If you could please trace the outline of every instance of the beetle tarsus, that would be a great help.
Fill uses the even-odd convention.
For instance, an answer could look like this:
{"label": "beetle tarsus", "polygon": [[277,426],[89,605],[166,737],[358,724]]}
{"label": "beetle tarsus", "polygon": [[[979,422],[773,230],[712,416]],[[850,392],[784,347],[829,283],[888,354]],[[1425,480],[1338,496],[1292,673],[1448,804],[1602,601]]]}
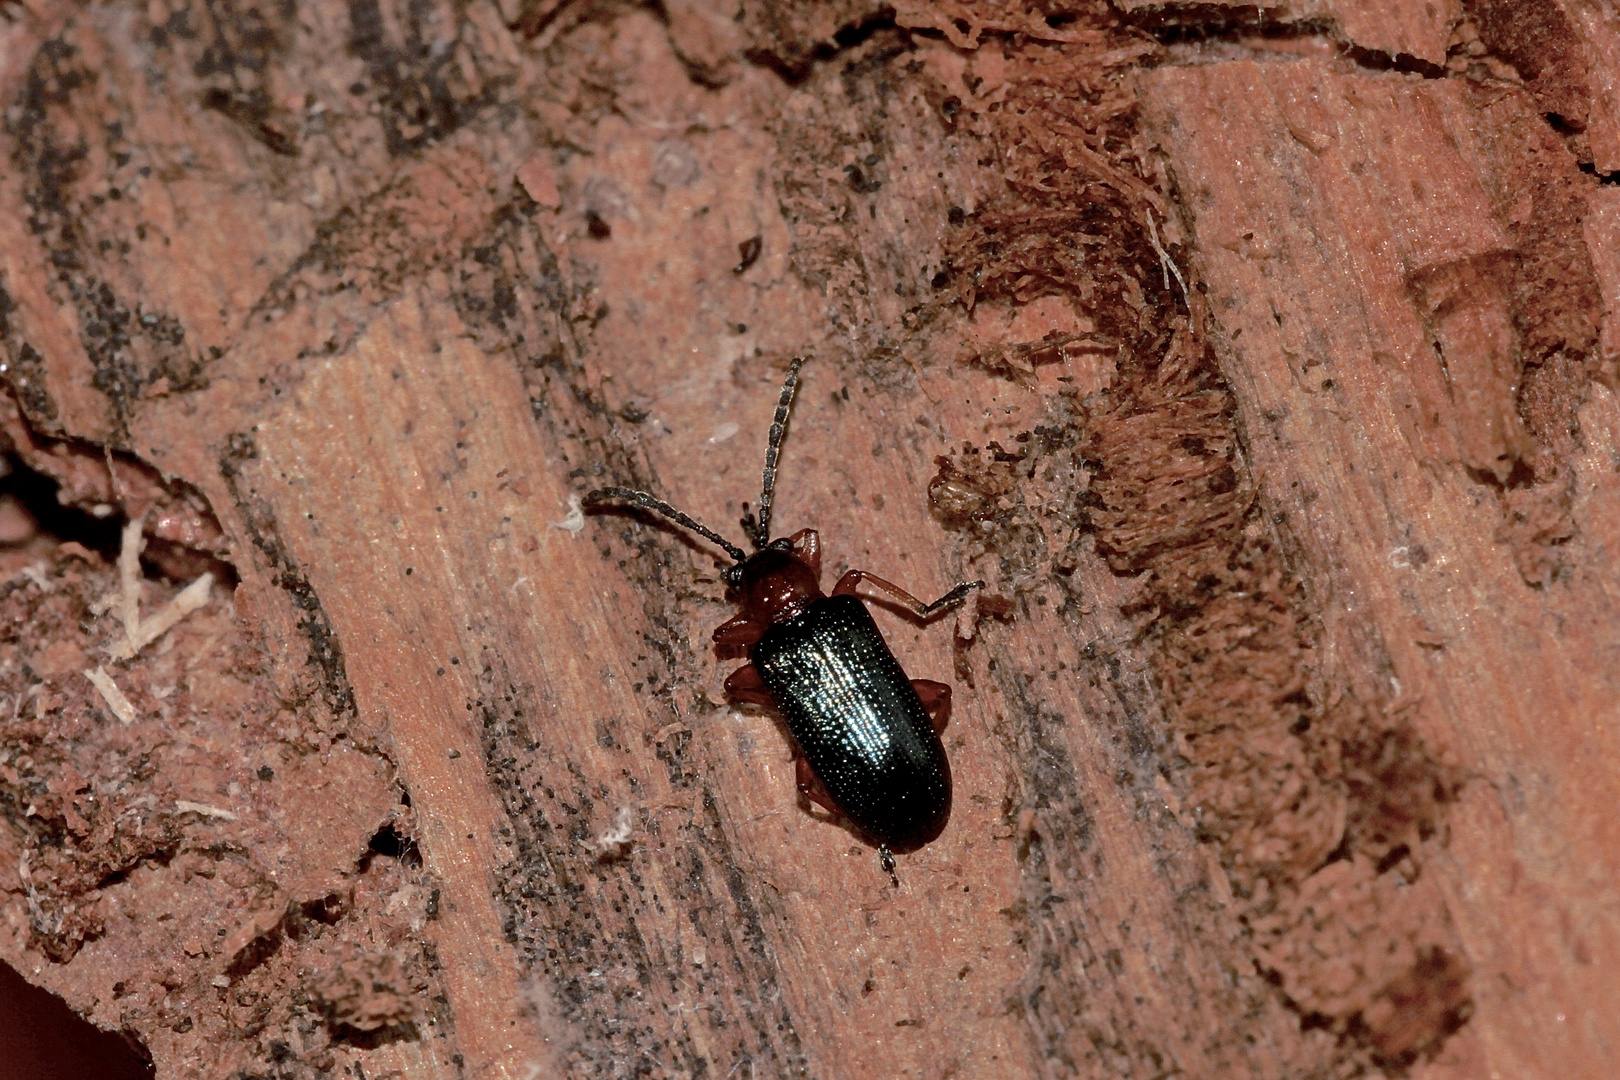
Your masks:
{"label": "beetle tarsus", "polygon": [[884,871],[890,877],[893,887],[898,888],[899,884],[896,872],[896,864],[893,854],[885,844],[879,847],[880,862]]}
{"label": "beetle tarsus", "polygon": [[884,592],[923,619],[927,619],[941,610],[961,601],[970,591],[984,587],[984,581],[960,582],[940,598],[925,604],[910,593],[891,582],[864,570],[851,569],[842,576],[833,589],[832,596],[857,595],[857,586],[863,581]]}
{"label": "beetle tarsus", "polygon": [[981,579],[970,582],[960,582],[943,596],[927,605],[919,613],[925,618],[964,599],[971,590],[984,588],[985,583]]}

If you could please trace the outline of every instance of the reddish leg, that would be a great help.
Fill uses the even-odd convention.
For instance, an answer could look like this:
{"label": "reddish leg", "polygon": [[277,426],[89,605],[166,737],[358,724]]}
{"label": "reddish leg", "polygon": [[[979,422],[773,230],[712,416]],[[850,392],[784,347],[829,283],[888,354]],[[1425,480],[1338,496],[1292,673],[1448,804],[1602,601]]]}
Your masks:
{"label": "reddish leg", "polygon": [[745,615],[739,614],[721,625],[714,630],[712,638],[716,645],[724,647],[746,648],[756,643],[764,633],[765,625],[751,619]]}
{"label": "reddish leg", "polygon": [[943,596],[933,602],[925,604],[893,583],[862,570],[852,569],[840,578],[832,592],[834,596],[857,595],[857,586],[864,580],[885,592],[922,618],[927,618],[946,607],[962,599],[970,590],[983,587],[983,581],[965,582],[959,583]]}
{"label": "reddish leg", "polygon": [[741,702],[763,706],[774,706],[774,700],[763,682],[754,666],[750,663],[736,669],[725,680],[724,689],[729,698]]}
{"label": "reddish leg", "polygon": [[817,805],[835,816],[841,813],[829,795],[820,779],[803,756],[795,758],[796,784],[799,792]]}
{"label": "reddish leg", "polygon": [[793,546],[795,555],[803,562],[808,565],[819,581],[821,569],[821,555],[818,531],[806,528],[792,535],[789,539]]}
{"label": "reddish leg", "polygon": [[949,721],[952,697],[952,689],[950,685],[926,679],[912,679],[911,684],[931,719],[936,735],[942,735]]}

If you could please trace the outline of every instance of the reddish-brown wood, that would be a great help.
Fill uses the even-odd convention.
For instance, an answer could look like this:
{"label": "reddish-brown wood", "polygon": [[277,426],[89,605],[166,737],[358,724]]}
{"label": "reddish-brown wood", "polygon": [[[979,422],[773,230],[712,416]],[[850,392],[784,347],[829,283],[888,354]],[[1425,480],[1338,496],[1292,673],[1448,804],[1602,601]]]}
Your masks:
{"label": "reddish-brown wood", "polygon": [[[1551,1066],[1571,1076],[1603,1073],[1615,1034],[1609,1017],[1588,1007],[1613,993],[1592,960],[1611,949],[1615,796],[1612,653],[1620,639],[1609,560],[1607,435],[1613,403],[1612,368],[1598,350],[1599,272],[1615,255],[1573,227],[1588,214],[1587,185],[1527,95],[1450,80],[1372,79],[1328,62],[1167,70],[1148,79],[1149,127],[1160,133],[1198,236],[1199,272],[1226,332],[1222,352],[1249,436],[1250,459],[1267,478],[1272,504],[1311,552],[1312,593],[1344,600],[1325,609],[1326,644],[1355,670],[1378,671],[1426,738],[1452,751],[1472,772],[1432,868],[1473,967],[1477,1036],[1493,1069],[1526,1074]],[[1573,367],[1538,410],[1535,366]]]}

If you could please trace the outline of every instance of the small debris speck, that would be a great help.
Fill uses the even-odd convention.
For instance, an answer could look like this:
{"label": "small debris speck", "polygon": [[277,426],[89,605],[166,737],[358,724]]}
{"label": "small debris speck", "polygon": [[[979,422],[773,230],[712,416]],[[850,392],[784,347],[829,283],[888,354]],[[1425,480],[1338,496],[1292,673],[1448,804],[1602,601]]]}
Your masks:
{"label": "small debris speck", "polygon": [[564,531],[576,536],[585,529],[585,520],[580,497],[576,494],[568,496],[567,503],[568,514],[563,520],[550,523],[550,527]]}
{"label": "small debris speck", "polygon": [[613,825],[589,842],[581,841],[584,846],[593,851],[600,862],[612,862],[627,857],[632,846],[633,814],[630,806],[620,806],[617,811]]}

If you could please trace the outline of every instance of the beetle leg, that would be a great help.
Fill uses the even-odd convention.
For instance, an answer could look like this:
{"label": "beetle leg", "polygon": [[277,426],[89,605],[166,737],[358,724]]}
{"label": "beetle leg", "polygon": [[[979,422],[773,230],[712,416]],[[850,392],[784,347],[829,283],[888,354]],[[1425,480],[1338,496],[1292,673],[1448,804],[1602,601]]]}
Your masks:
{"label": "beetle leg", "polygon": [[712,636],[714,643],[721,646],[745,648],[754,644],[762,637],[765,629],[764,625],[744,615],[739,614],[716,628]]}
{"label": "beetle leg", "polygon": [[724,689],[728,697],[741,702],[769,707],[774,705],[774,700],[752,663],[745,664],[734,671],[725,680]]}
{"label": "beetle leg", "polygon": [[923,679],[912,679],[910,683],[918,695],[932,722],[936,735],[942,735],[949,721],[952,698],[952,689],[950,685],[935,681]]}
{"label": "beetle leg", "polygon": [[812,768],[806,758],[801,755],[795,759],[796,783],[799,792],[831,814],[837,815],[841,812],[826,791],[824,785]]}
{"label": "beetle leg", "polygon": [[816,530],[807,528],[799,531],[789,538],[799,559],[808,565],[819,582],[821,568],[821,556],[819,535]]}
{"label": "beetle leg", "polygon": [[852,569],[841,577],[831,593],[835,596],[855,595],[858,584],[864,580],[888,594],[922,618],[927,618],[946,607],[961,600],[972,589],[984,587],[982,581],[960,582],[938,600],[925,604],[898,586],[867,571]]}

